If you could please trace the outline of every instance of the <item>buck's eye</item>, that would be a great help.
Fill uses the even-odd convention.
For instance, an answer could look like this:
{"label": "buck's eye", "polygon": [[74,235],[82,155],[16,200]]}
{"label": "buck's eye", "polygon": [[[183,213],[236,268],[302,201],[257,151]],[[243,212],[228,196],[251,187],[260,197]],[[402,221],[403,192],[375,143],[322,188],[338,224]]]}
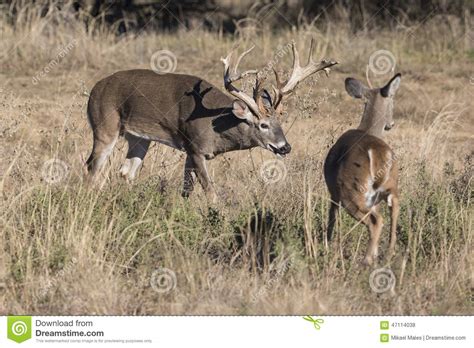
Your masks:
{"label": "buck's eye", "polygon": [[265,123],[261,123],[263,124],[260,124],[260,127],[263,129],[267,129],[265,130],[269,129],[269,125]]}

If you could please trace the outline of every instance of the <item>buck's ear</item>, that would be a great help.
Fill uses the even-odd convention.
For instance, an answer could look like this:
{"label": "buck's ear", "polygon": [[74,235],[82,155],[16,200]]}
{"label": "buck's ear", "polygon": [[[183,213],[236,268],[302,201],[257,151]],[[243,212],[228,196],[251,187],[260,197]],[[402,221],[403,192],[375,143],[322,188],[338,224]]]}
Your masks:
{"label": "buck's ear", "polygon": [[382,87],[380,91],[382,96],[385,97],[393,97],[398,89],[400,85],[401,77],[401,75],[402,74],[398,73],[388,82],[386,86]]}
{"label": "buck's ear", "polygon": [[369,89],[363,83],[356,79],[352,78],[346,78],[345,82],[345,86],[347,93],[351,96],[355,98],[360,98],[364,97]]}
{"label": "buck's ear", "polygon": [[232,113],[238,118],[250,122],[254,122],[254,117],[252,113],[246,104],[240,100],[234,100],[233,105]]}
{"label": "buck's ear", "polygon": [[261,94],[264,105],[267,109],[271,109],[272,108],[273,102],[271,96],[267,90],[265,88]]}

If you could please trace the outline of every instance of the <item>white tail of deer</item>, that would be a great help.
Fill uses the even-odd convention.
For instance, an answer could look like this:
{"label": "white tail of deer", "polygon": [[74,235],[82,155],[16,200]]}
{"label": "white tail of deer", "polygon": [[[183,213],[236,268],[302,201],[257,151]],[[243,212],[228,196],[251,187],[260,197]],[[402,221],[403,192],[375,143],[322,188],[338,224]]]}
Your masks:
{"label": "white tail of deer", "polygon": [[389,257],[393,255],[396,241],[396,230],[399,211],[398,178],[398,170],[396,156],[389,146],[382,140],[383,132],[392,128],[394,124],[393,117],[393,98],[400,84],[401,74],[396,74],[383,88],[368,88],[361,82],[352,78],[346,78],[345,87],[348,94],[355,98],[361,98],[365,100],[365,109],[359,127],[348,131],[341,136],[330,150],[324,163],[324,175],[331,199],[328,224],[327,239],[331,240],[338,209],[341,205],[354,218],[367,226],[370,236],[369,246],[364,261],[368,264],[372,264],[377,255],[379,240],[383,225],[383,220],[379,210],[379,203],[387,200],[391,216],[391,228],[389,252]]}

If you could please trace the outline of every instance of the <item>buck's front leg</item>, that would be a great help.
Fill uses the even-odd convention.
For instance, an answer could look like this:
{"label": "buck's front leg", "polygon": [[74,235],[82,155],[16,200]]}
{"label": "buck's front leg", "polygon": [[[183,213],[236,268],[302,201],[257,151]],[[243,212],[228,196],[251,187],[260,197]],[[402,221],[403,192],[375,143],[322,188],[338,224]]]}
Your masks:
{"label": "buck's front leg", "polygon": [[201,155],[193,155],[191,156],[193,163],[194,161],[195,172],[200,183],[202,187],[205,192],[207,198],[210,202],[215,203],[217,202],[217,196],[207,170],[206,159]]}

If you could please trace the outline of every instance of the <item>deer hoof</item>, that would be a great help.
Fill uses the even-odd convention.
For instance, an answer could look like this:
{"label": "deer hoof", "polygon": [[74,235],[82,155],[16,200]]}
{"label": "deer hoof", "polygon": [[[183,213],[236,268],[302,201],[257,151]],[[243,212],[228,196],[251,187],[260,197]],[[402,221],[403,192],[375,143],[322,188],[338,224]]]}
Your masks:
{"label": "deer hoof", "polygon": [[371,256],[366,256],[363,261],[362,264],[366,266],[372,266],[373,264],[373,257]]}
{"label": "deer hoof", "polygon": [[218,201],[218,197],[216,193],[217,192],[211,191],[207,192],[206,191],[206,195],[207,201],[211,204],[216,204]]}

